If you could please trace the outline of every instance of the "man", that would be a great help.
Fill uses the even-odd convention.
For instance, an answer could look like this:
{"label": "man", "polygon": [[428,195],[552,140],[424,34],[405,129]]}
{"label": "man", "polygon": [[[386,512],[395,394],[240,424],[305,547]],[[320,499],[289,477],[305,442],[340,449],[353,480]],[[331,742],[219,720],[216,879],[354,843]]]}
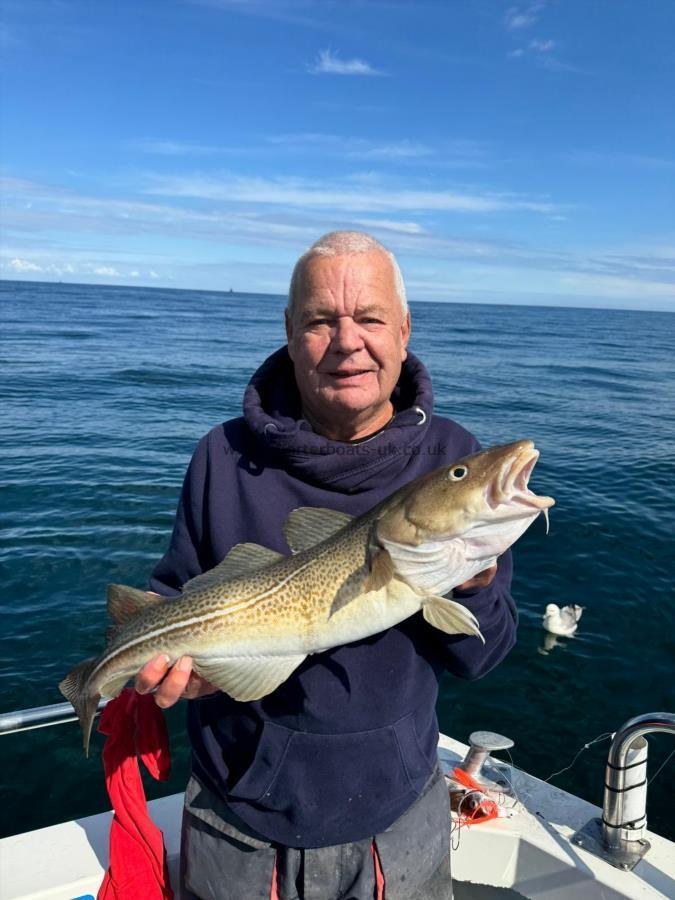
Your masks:
{"label": "man", "polygon": [[[137,676],[139,690],[153,690],[160,707],[188,697],[188,727],[193,750],[193,774],[187,788],[182,854],[185,897],[248,899],[278,896],[280,900],[377,897],[385,884],[387,900],[450,898],[448,797],[436,757],[438,730],[435,712],[438,679],[446,669],[462,677],[479,677],[497,664],[514,644],[516,612],[509,594],[512,561],[509,554],[453,592],[477,616],[486,644],[462,635],[448,636],[427,625],[419,614],[373,637],[309,657],[277,691],[259,701],[238,703],[191,673],[191,659],[183,658],[169,671],[166,657],[153,659]],[[252,541],[288,554],[281,528],[290,510],[302,506],[328,507],[358,516],[413,478],[478,449],[477,441],[456,423],[433,415],[430,378],[419,360],[406,352],[411,327],[402,278],[393,256],[368,234],[337,232],[322,237],[295,265],[286,314],[287,346],[273,354],[254,375],[244,395],[244,416],[214,428],[198,445],[186,476],[169,550],[154,571],[151,587],[162,594],[176,593],[187,580],[218,563],[237,542]]]}

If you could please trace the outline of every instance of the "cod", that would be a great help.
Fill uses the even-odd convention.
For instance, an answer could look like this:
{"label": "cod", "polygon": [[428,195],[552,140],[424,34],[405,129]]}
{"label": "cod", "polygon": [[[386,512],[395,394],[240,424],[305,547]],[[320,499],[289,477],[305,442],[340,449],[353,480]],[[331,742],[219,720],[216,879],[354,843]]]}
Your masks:
{"label": "cod", "polygon": [[100,697],[114,697],[151,657],[164,652],[172,663],[185,654],[194,658],[194,671],[238,701],[256,700],[274,691],[310,655],[373,635],[420,611],[430,625],[448,634],[464,633],[482,639],[479,623],[467,608],[445,595],[490,565],[519,537],[542,511],[546,517],[554,499],[533,494],[527,482],[539,455],[532,442],[524,440],[475,453],[414,480],[358,518],[318,507],[293,510],[283,528],[291,553],[289,557],[253,543],[237,544],[219,565],[185,583],[178,598],[168,599],[127,586],[108,585],[107,610],[114,623],[102,655],[77,665],[58,686],[72,704],[80,721],[87,755],[94,716]]}

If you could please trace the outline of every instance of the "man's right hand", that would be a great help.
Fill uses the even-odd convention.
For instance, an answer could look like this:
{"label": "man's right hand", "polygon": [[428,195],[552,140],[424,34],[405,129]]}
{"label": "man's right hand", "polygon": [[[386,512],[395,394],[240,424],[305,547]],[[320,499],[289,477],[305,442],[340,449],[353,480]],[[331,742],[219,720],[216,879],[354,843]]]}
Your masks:
{"label": "man's right hand", "polygon": [[136,677],[135,684],[136,689],[139,693],[144,694],[154,691],[154,699],[157,705],[162,708],[167,708],[173,705],[180,699],[195,699],[217,691],[216,687],[192,671],[192,658],[188,656],[181,656],[173,666],[169,666],[169,658],[162,654],[149,661],[140,671]]}

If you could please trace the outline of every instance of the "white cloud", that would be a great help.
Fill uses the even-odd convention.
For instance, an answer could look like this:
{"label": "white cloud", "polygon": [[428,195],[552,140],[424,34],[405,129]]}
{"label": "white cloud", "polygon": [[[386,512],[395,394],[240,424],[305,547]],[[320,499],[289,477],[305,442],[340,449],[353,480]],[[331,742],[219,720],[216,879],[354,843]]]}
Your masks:
{"label": "white cloud", "polygon": [[124,146],[128,149],[150,155],[171,156],[175,157],[186,156],[202,156],[217,155],[230,152],[229,148],[178,141],[168,139],[164,140],[152,139],[133,139],[125,142]]}
{"label": "white cloud", "polygon": [[549,39],[545,40],[537,39],[533,39],[530,43],[530,48],[540,53],[545,53],[549,52],[554,48],[555,44],[554,40]]}
{"label": "white cloud", "polygon": [[[312,132],[306,133],[276,135],[267,137],[267,142],[277,147],[281,146],[294,151],[318,148],[323,153],[329,153],[349,158],[366,159],[405,159],[428,158],[437,155],[437,149],[426,144],[405,139],[384,143],[351,136]],[[483,147],[478,142],[464,141],[454,141],[452,148],[456,153],[463,152],[467,154]]]}
{"label": "white cloud", "polygon": [[675,284],[656,281],[647,279],[596,274],[574,273],[560,277],[561,283],[565,286],[586,291],[599,297],[641,300],[649,298],[653,299],[668,300],[675,303]]}
{"label": "white cloud", "polygon": [[357,58],[346,60],[340,59],[337,53],[334,53],[329,49],[319,51],[315,63],[307,66],[307,70],[313,74],[355,75],[376,76],[383,75],[384,73],[374,68],[368,63]]}
{"label": "white cloud", "polygon": [[393,220],[381,219],[355,219],[354,224],[367,229],[375,229],[384,230],[396,233],[407,234],[423,234],[425,230],[418,224],[413,222],[398,222]]}
{"label": "white cloud", "polygon": [[292,178],[281,178],[274,180],[259,178],[222,177],[214,179],[197,175],[191,176],[157,177],[146,190],[146,194],[176,197],[189,197],[216,201],[301,207],[308,209],[327,208],[337,211],[378,211],[399,212],[424,210],[469,213],[492,213],[510,210],[550,213],[558,211],[556,205],[550,202],[509,194],[473,194],[444,190],[424,190],[383,186],[363,186],[359,191],[341,181],[331,185],[324,180],[316,181]]}
{"label": "white cloud", "polygon": [[[261,260],[272,259],[282,273],[302,249],[322,233],[337,228],[362,228],[382,238],[400,257],[419,286],[426,277],[422,260],[427,260],[440,284],[457,264],[469,271],[472,283],[496,284],[495,301],[506,296],[509,284],[542,285],[541,290],[564,290],[568,297],[592,295],[640,305],[641,286],[645,284],[644,298],[670,305],[675,294],[675,247],[671,233],[651,236],[649,244],[603,247],[583,245],[565,250],[546,248],[543,228],[530,244],[505,238],[479,239],[479,234],[496,233],[495,214],[526,209],[560,221],[566,208],[538,197],[483,191],[428,190],[425,182],[414,182],[381,175],[368,179],[243,179],[227,173],[217,177],[168,178],[157,176],[148,184],[153,193],[187,198],[176,202],[128,200],[82,195],[56,187],[9,179],[5,180],[5,219],[17,243],[4,248],[4,277],[109,282],[215,288],[233,278],[227,265],[209,269],[209,260],[221,257],[223,248],[251,257],[249,281],[234,279],[235,286],[253,290],[274,289],[255,274]],[[462,226],[459,217],[442,217],[444,210],[472,214],[471,225]],[[501,272],[508,274],[508,281],[500,285]],[[281,290],[283,277],[274,275]],[[511,228],[509,217],[500,227]],[[59,240],[52,238],[58,227]]]}
{"label": "white cloud", "polygon": [[18,258],[14,258],[8,263],[8,267],[18,272],[27,272],[32,271],[37,272],[42,271],[42,267],[28,260]]}
{"label": "white cloud", "polygon": [[[399,164],[412,165],[419,161],[438,168],[471,168],[484,167],[492,161],[493,146],[485,141],[467,139],[439,140],[431,144],[404,137],[385,142],[349,135],[310,132],[272,135],[266,137],[267,148],[273,148],[276,157],[280,148],[291,155],[301,154],[324,157],[328,155],[344,159],[388,162],[394,165]],[[258,147],[251,152],[266,152]]]}
{"label": "white cloud", "polygon": [[399,159],[428,157],[435,155],[435,151],[431,148],[425,145],[404,140],[399,142],[374,146],[369,149],[363,149],[360,151],[353,151],[347,155],[359,156],[365,159],[388,159],[392,160]]}
{"label": "white cloud", "polygon": [[504,20],[507,30],[520,30],[528,28],[534,25],[537,21],[540,13],[545,6],[544,0],[535,0],[535,2],[518,6],[512,6],[506,11]]}
{"label": "white cloud", "polygon": [[515,49],[507,53],[507,58],[513,59],[528,58],[534,62],[538,67],[554,71],[574,72],[583,74],[583,69],[559,59],[553,52],[557,46],[556,42],[551,39],[534,38],[530,40],[527,46]]}

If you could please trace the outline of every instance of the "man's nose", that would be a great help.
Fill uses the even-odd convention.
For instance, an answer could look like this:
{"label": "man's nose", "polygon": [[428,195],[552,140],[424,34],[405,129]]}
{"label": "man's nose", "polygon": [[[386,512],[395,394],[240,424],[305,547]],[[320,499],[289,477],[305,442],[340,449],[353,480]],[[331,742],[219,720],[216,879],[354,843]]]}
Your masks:
{"label": "man's nose", "polygon": [[349,316],[338,317],[332,341],[333,349],[343,353],[351,353],[363,347],[363,339],[359,325]]}

